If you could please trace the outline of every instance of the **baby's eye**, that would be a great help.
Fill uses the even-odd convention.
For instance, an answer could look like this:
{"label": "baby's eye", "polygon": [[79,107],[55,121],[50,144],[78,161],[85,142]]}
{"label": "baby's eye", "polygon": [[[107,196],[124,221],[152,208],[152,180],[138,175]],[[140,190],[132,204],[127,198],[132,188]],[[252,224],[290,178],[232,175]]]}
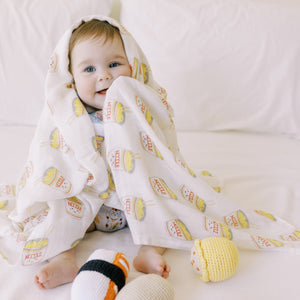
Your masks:
{"label": "baby's eye", "polygon": [[109,64],[109,67],[112,68],[116,67],[120,65],[118,62],[113,62]]}
{"label": "baby's eye", "polygon": [[87,73],[94,72],[96,69],[94,67],[90,66],[84,69],[86,70],[84,71],[89,72]]}

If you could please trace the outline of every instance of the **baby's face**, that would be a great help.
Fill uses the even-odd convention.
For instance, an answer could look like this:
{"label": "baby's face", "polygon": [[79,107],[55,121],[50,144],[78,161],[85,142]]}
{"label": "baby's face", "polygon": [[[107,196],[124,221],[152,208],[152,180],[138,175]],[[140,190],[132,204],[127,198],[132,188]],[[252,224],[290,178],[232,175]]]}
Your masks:
{"label": "baby's face", "polygon": [[132,72],[120,37],[116,35],[113,39],[109,39],[104,44],[103,39],[90,39],[82,41],[75,45],[72,51],[71,56],[72,73],[75,81],[75,87],[80,98],[83,102],[92,108],[101,109],[102,110],[108,88],[110,87],[114,80],[121,76],[131,76]]}

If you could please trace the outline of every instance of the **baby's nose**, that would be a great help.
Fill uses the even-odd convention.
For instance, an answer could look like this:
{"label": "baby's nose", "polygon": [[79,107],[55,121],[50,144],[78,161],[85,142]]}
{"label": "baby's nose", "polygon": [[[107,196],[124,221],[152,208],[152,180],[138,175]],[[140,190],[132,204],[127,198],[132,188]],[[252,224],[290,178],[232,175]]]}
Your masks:
{"label": "baby's nose", "polygon": [[109,73],[111,72],[106,71],[102,72],[99,76],[98,81],[108,80],[112,79],[112,75]]}

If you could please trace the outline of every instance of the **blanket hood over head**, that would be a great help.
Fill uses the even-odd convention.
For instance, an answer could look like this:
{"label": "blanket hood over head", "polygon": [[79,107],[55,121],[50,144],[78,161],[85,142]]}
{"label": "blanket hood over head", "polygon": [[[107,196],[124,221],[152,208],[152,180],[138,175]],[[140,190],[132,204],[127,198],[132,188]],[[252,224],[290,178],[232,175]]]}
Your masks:
{"label": "blanket hood over head", "polygon": [[[95,130],[83,105],[77,95],[72,83],[73,78],[68,70],[69,62],[68,56],[69,42],[72,32],[84,21],[88,21],[94,18],[106,21],[119,28],[123,41],[126,53],[133,70],[133,77],[142,82],[146,82],[151,88],[160,89],[152,79],[152,75],[149,71],[148,63],[138,45],[127,31],[113,19],[106,17],[89,16],[81,19],[69,29],[65,33],[60,40],[51,57],[47,76],[45,93],[46,97],[46,104],[38,125],[35,137],[33,141],[24,174],[18,186],[18,199],[23,199],[17,202],[17,212],[21,219],[29,215],[26,211],[30,206],[29,216],[41,209],[39,203],[61,198],[67,196],[74,196],[81,192],[88,181],[98,193],[104,192],[108,186],[108,178],[105,170],[103,159],[95,147]],[[51,180],[51,175],[59,177],[59,182],[64,181],[60,189],[54,189],[54,184]],[[72,165],[66,157],[66,152],[72,159]],[[45,183],[49,179],[49,184]]]}

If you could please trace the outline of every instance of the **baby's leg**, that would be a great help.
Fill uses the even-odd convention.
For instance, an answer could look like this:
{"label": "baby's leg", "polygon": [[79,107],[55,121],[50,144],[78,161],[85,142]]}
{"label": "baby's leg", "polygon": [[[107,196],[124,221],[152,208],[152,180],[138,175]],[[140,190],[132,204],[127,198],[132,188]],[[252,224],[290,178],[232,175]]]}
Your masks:
{"label": "baby's leg", "polygon": [[40,288],[46,289],[50,289],[66,283],[72,282],[77,274],[79,269],[76,263],[74,249],[70,249],[58,255],[49,261],[46,265],[41,268],[35,277],[35,281]]}
{"label": "baby's leg", "polygon": [[147,274],[151,273],[160,275],[164,278],[168,278],[171,269],[170,267],[162,256],[166,249],[164,248],[151,246],[147,245],[143,245],[139,250],[139,251],[136,257],[133,262],[133,264],[136,270]]}

